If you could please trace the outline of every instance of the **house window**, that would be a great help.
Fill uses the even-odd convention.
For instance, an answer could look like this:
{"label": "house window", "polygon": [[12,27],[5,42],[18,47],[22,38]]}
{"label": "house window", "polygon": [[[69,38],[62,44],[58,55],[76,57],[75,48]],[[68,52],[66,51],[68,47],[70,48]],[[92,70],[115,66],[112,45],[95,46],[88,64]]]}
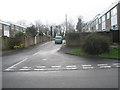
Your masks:
{"label": "house window", "polygon": [[96,30],[98,30],[98,19],[96,19]]}
{"label": "house window", "polygon": [[105,14],[102,18],[102,22],[106,21],[105,20]]}
{"label": "house window", "polygon": [[105,21],[104,23],[103,21],[102,26],[102,30],[105,31],[106,31]]}
{"label": "house window", "polygon": [[99,20],[99,24],[101,24],[101,17]]}
{"label": "house window", "polygon": [[98,30],[98,24],[96,24],[96,30]]}
{"label": "house window", "polygon": [[19,27],[18,26],[14,26],[16,27],[16,31],[19,31]]}
{"label": "house window", "polygon": [[14,25],[11,25],[11,29],[14,30]]}
{"label": "house window", "polygon": [[107,19],[111,18],[110,17],[110,12],[108,12],[107,15]]}
{"label": "house window", "polygon": [[5,25],[4,26],[4,36],[10,37],[9,36],[9,26]]}
{"label": "house window", "polygon": [[117,7],[116,7],[112,9],[111,12],[111,16],[115,16],[117,13]]}
{"label": "house window", "polygon": [[117,7],[116,7],[112,9],[111,12],[111,27],[116,26],[117,26]]}
{"label": "house window", "polygon": [[20,31],[23,32],[23,28],[21,27],[20,26]]}
{"label": "house window", "polygon": [[96,24],[98,24],[98,19],[96,19]]}
{"label": "house window", "polygon": [[0,24],[0,38],[2,35],[2,24]]}
{"label": "house window", "polygon": [[102,30],[105,31],[106,29],[105,18],[105,14],[102,18]]}

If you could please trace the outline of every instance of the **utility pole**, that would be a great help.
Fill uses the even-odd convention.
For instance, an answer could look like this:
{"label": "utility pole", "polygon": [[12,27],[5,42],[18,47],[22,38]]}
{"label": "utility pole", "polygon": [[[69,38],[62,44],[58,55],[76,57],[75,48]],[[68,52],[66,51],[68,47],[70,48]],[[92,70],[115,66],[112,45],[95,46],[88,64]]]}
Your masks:
{"label": "utility pole", "polygon": [[67,28],[68,30],[67,25],[67,14],[65,15],[66,21],[66,34],[68,31]]}
{"label": "utility pole", "polygon": [[51,36],[52,38],[52,33],[53,35],[52,30],[52,26],[50,28],[51,32]]}

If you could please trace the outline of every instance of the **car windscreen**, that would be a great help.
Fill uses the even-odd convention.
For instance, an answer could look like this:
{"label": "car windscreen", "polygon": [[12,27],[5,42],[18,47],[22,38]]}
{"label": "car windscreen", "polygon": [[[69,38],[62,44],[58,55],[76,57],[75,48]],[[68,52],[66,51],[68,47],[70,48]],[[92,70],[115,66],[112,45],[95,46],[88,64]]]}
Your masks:
{"label": "car windscreen", "polygon": [[54,39],[63,39],[61,37],[57,37]]}

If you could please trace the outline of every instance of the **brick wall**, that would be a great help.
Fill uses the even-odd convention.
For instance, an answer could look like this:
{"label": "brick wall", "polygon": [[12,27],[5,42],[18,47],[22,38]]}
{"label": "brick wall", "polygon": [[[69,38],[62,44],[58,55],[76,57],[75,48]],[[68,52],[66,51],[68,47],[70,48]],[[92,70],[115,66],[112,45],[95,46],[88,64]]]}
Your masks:
{"label": "brick wall", "polygon": [[[66,35],[66,45],[69,46],[79,46],[83,45],[84,42],[87,35],[92,34],[90,33],[70,33]],[[106,36],[110,39],[111,44],[115,42],[116,43],[117,43],[118,37],[118,31],[111,31],[109,32],[96,32],[99,34]]]}

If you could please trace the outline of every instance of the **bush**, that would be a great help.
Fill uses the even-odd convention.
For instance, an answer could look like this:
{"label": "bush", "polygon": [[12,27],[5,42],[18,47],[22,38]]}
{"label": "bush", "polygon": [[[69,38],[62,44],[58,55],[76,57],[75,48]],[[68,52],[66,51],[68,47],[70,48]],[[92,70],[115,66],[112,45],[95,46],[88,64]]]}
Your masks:
{"label": "bush", "polygon": [[12,48],[16,49],[19,49],[24,48],[24,44],[19,44],[21,45],[16,45]]}
{"label": "bush", "polygon": [[10,49],[14,49],[15,44],[16,45],[19,45],[20,43],[20,39],[14,38],[10,38],[9,41],[9,47]]}
{"label": "bush", "polygon": [[83,50],[87,53],[92,55],[96,55],[101,54],[107,52],[109,52],[110,42],[108,38],[108,37],[100,35],[96,33],[92,33],[94,34],[91,34],[87,36],[83,45]]}
{"label": "bush", "polygon": [[18,38],[26,35],[24,34],[26,33],[20,32],[19,32],[15,34],[15,37]]}

